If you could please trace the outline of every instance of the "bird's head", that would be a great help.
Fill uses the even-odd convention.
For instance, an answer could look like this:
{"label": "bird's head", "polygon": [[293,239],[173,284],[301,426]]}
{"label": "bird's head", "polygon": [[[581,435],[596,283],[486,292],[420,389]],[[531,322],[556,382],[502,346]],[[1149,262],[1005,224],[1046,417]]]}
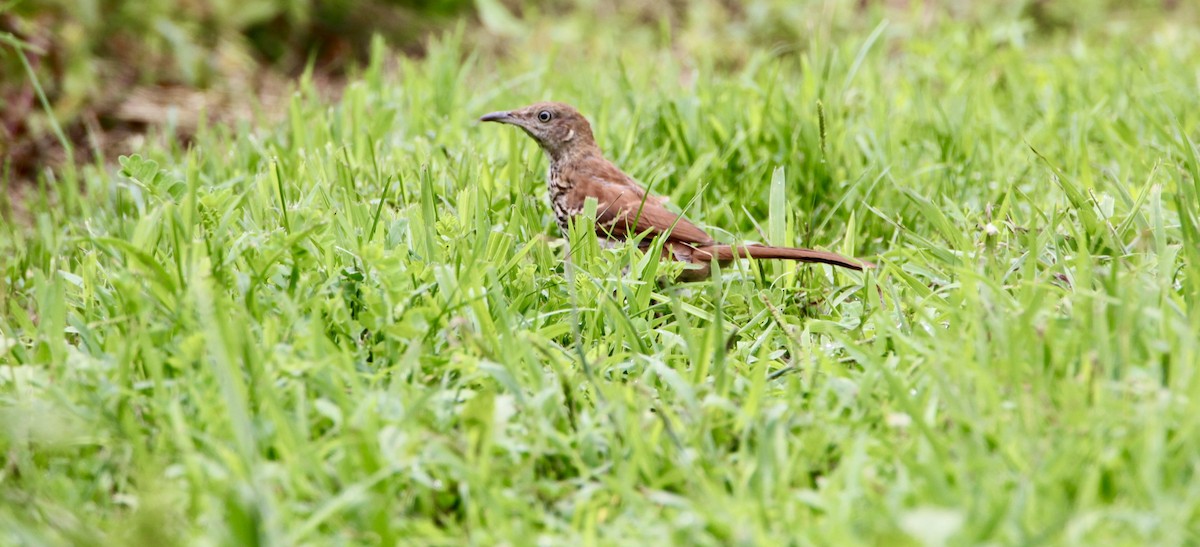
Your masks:
{"label": "bird's head", "polygon": [[534,139],[551,158],[556,160],[571,155],[573,151],[584,150],[594,147],[595,143],[590,124],[576,109],[564,103],[548,102],[540,102],[515,110],[492,112],[481,117],[479,121],[504,123],[518,126]]}

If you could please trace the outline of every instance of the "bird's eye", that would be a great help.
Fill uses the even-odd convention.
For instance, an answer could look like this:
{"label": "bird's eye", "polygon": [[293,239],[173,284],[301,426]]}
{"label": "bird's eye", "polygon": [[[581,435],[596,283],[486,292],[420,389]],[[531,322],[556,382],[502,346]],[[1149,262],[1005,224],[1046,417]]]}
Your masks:
{"label": "bird's eye", "polygon": [[549,111],[543,110],[538,113],[538,118],[542,123],[548,122],[552,119],[552,115]]}

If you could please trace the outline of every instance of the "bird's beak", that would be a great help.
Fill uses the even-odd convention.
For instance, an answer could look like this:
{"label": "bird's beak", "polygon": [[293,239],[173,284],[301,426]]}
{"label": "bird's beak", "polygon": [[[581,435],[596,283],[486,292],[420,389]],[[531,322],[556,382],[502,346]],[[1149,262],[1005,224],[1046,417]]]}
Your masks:
{"label": "bird's beak", "polygon": [[499,111],[497,112],[493,112],[485,115],[480,118],[480,122],[489,122],[512,123],[514,119],[509,111]]}

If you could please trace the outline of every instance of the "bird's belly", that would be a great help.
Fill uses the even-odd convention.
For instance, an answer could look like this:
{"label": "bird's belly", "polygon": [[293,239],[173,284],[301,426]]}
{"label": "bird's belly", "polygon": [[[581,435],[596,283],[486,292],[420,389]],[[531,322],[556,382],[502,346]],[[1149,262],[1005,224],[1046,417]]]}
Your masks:
{"label": "bird's belly", "polygon": [[565,199],[556,196],[551,198],[551,204],[556,222],[564,238],[569,236],[569,220],[574,214],[566,204]]}
{"label": "bird's belly", "polygon": [[567,193],[561,184],[561,182],[552,171],[549,185],[549,201],[556,221],[564,237],[569,237],[569,219],[579,214],[581,211],[571,207],[568,202]]}

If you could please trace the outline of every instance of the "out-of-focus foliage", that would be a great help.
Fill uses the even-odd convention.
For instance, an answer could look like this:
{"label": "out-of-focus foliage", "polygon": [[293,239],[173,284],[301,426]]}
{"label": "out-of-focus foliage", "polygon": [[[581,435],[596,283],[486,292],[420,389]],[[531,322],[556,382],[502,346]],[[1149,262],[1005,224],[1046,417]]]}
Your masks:
{"label": "out-of-focus foliage", "polygon": [[[553,0],[542,2],[499,0],[12,0],[0,3],[0,162],[19,174],[30,174],[52,159],[58,144],[15,44],[24,43],[30,68],[45,92],[55,116],[78,147],[89,148],[88,135],[127,122],[118,113],[131,88],[163,85],[189,90],[218,88],[230,96],[253,97],[259,75],[295,72],[311,63],[324,75],[365,59],[370,38],[378,33],[399,51],[418,52],[423,37],[465,15],[482,24],[484,33],[469,33],[467,38],[504,49],[504,38],[526,30],[519,22],[541,14],[560,18],[556,42],[567,36],[585,42],[599,25],[617,25],[630,34],[650,32],[684,50],[717,49],[709,58],[736,67],[759,48],[793,50],[812,34],[829,35],[856,30],[854,25],[871,20],[870,11],[880,9],[935,18],[947,16],[984,24],[995,19],[1020,20],[1041,32],[1078,32],[1109,24],[1115,16],[1127,21],[1166,10],[1192,13],[1195,9],[1178,0],[1029,0],[990,3],[955,0],[704,1],[658,0]],[[817,28],[821,13],[858,12],[861,16],[835,18],[843,28]],[[165,102],[187,102],[169,97]]]}
{"label": "out-of-focus foliage", "polygon": [[[243,86],[265,67],[287,72],[299,69],[311,61],[323,70],[337,70],[364,56],[371,36],[379,33],[400,49],[413,48],[425,33],[438,28],[472,5],[472,0],[41,0],[0,3],[0,89],[0,159],[17,153],[19,147],[35,147],[50,136],[48,119],[36,96],[34,85],[18,53],[18,43],[28,44],[24,53],[57,118],[69,130],[90,115],[99,126],[112,122],[107,117],[132,86],[149,85],[201,88],[232,85]],[[14,162],[37,161],[44,156],[27,148]]]}

